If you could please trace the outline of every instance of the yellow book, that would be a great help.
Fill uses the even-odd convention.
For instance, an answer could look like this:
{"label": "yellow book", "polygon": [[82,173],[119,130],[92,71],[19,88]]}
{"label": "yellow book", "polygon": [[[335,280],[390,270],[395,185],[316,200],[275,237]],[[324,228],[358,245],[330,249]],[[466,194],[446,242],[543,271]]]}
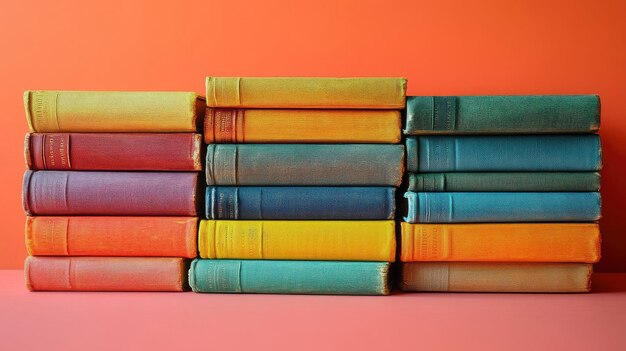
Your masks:
{"label": "yellow book", "polygon": [[334,260],[357,261],[382,261],[393,262],[395,258],[395,222],[391,220],[351,221],[305,221],[283,220],[201,220],[199,228],[198,246],[201,258],[218,259],[263,259],[286,260]]}
{"label": "yellow book", "polygon": [[519,223],[475,224],[412,224],[404,222],[401,225],[401,253],[400,258],[401,262],[424,261],[472,261],[527,262],[575,262],[594,263],[600,259],[600,231],[597,223]]}
{"label": "yellow book", "polygon": [[213,77],[207,77],[206,81],[207,103],[208,107],[247,107],[270,108],[345,108],[394,109],[401,109],[405,108],[406,92],[406,79],[402,78],[287,78]]}
{"label": "yellow book", "polygon": [[401,135],[401,118],[400,111],[395,110],[315,109],[252,109],[230,108],[207,108],[204,129],[205,143],[212,143],[399,143]]}
{"label": "yellow book", "polygon": [[190,132],[196,131],[199,123],[202,119],[205,111],[205,100],[194,93],[180,92],[156,92],[72,91],[25,91],[24,96],[24,104],[28,123],[31,132]]}

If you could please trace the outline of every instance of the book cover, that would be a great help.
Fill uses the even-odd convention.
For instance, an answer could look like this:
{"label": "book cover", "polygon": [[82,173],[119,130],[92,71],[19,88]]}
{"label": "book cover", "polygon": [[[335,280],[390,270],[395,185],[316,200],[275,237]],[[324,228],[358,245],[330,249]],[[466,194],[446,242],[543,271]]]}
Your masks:
{"label": "book cover", "polygon": [[35,170],[132,170],[155,171],[201,171],[202,135],[192,133],[31,133],[26,135],[24,149],[27,168]]}
{"label": "book cover", "polygon": [[207,219],[296,219],[307,220],[322,219],[326,220],[353,219],[393,219],[395,212],[395,187],[281,187],[275,186],[257,187],[259,186],[236,187],[208,186],[206,190],[205,203],[206,208],[205,215]]}
{"label": "book cover", "polygon": [[601,170],[601,153],[600,136],[593,134],[583,134],[579,135],[530,135],[490,136],[430,136],[410,137],[406,139],[407,153],[407,171],[416,173],[443,172],[552,172],[560,171],[581,172],[592,172]]}
{"label": "book cover", "polygon": [[400,186],[404,169],[404,145],[360,144],[336,144],[330,145],[308,144],[210,144],[207,149],[206,160],[206,181],[208,185],[257,185],[332,186],[336,185],[357,186]]}
{"label": "book cover", "polygon": [[592,264],[578,263],[498,263],[466,262],[413,262],[401,264],[400,288],[405,291],[452,292],[515,292],[556,293],[580,293],[589,292],[591,286]]}
{"label": "book cover", "polygon": [[217,293],[261,293],[284,294],[323,294],[346,295],[385,295],[389,293],[388,279],[389,263],[385,262],[316,261],[286,261],[264,260],[213,260],[197,259],[192,261],[189,273],[189,283],[194,292]]}
{"label": "book cover", "polygon": [[199,180],[198,173],[186,172],[92,172],[70,171],[29,171],[24,174],[22,193],[23,207],[27,215],[125,215],[148,216],[197,216],[200,207]]}
{"label": "book cover", "polygon": [[599,225],[595,223],[562,223],[460,224],[413,224],[401,222],[400,260],[404,262],[423,261],[460,261],[505,262],[571,262],[594,263],[600,260],[600,234]]}
{"label": "book cover", "polygon": [[415,192],[596,192],[600,190],[600,173],[596,172],[449,172],[445,173],[410,173],[408,190]]}
{"label": "book cover", "polygon": [[29,255],[38,256],[109,256],[176,257],[195,258],[197,254],[197,240],[198,218],[192,217],[142,217],[124,216],[120,217],[112,216],[38,216],[36,217],[27,217],[25,229],[26,245]]}
{"label": "book cover", "polygon": [[518,96],[417,96],[407,97],[407,115],[404,133],[409,135],[430,134],[475,134],[479,133],[504,134],[580,133],[597,132],[600,126],[600,99],[598,95],[520,95]]}
{"label": "book cover", "polygon": [[48,257],[28,256],[25,262],[25,279],[27,288],[32,291],[170,291],[175,292],[184,290],[187,284],[187,270],[188,264],[181,258],[143,257]]}
{"label": "book cover", "polygon": [[24,96],[24,103],[26,115],[30,131],[44,133],[67,132],[195,132],[201,124],[204,115],[206,104],[203,98],[194,93],[182,92],[133,92],[99,91],[25,91]]}
{"label": "book cover", "polygon": [[242,220],[202,220],[199,227],[198,238],[199,257],[215,259],[260,259],[283,260],[325,260],[348,261],[381,261],[394,262],[396,253],[395,234],[395,222],[391,220],[367,221],[324,221],[308,220],[304,221],[290,220],[268,220],[264,221]]}
{"label": "book cover", "polygon": [[461,223],[498,222],[594,222],[600,219],[601,213],[600,192],[516,192],[424,192],[420,193],[408,192],[404,194],[408,205],[407,214],[405,221],[411,223]]}
{"label": "book cover", "polygon": [[206,86],[207,106],[211,107],[278,108],[330,108],[383,109],[404,109],[406,96],[406,79],[402,78],[308,78],[286,77],[206,77]]}
{"label": "book cover", "polygon": [[204,139],[206,144],[215,143],[396,143],[400,142],[401,132],[401,113],[397,110],[364,110],[312,109],[249,109],[227,108],[207,108],[204,126]]}

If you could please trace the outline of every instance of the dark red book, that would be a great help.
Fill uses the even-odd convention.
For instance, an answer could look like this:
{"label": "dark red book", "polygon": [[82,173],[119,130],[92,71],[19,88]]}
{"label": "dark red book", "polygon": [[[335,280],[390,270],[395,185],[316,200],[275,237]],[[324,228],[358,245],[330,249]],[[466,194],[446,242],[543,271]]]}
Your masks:
{"label": "dark red book", "polygon": [[192,172],[87,172],[65,171],[29,171],[25,173],[23,181],[23,204],[25,212],[30,215],[118,215],[197,216],[200,198],[198,186],[199,174]]}
{"label": "dark red book", "polygon": [[202,135],[193,133],[31,133],[26,135],[24,150],[27,165],[29,169],[38,170],[136,170],[159,171],[202,171],[201,161]]}

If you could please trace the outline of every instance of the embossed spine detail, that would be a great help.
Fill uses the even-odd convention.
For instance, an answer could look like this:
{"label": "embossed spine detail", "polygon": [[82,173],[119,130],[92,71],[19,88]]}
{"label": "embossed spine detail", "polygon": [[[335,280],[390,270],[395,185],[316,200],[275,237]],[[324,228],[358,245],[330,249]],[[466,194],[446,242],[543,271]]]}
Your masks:
{"label": "embossed spine detail", "polygon": [[[34,217],[27,217],[26,224],[26,244],[29,255],[33,255],[35,251],[39,255],[58,255],[65,256],[70,255],[68,243],[68,239],[69,217],[48,217],[35,222]],[[35,230],[39,234],[35,237],[33,234]]]}
{"label": "embossed spine detail", "polygon": [[213,108],[207,108],[207,116],[205,130],[205,142],[209,143],[213,142],[218,143],[244,143],[243,124],[245,112],[243,109]]}
{"label": "embossed spine detail", "polygon": [[39,130],[56,130],[56,131],[60,130],[56,106],[58,93],[54,92],[36,91],[26,91],[24,94],[24,102],[26,114],[29,126],[31,132],[35,132]]}

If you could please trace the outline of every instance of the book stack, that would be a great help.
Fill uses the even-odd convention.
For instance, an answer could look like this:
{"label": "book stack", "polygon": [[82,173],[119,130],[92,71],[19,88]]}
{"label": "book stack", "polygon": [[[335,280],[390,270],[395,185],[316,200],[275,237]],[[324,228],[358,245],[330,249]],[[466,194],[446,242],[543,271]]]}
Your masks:
{"label": "book stack", "polygon": [[23,184],[23,204],[26,215],[26,244],[29,255],[25,263],[25,279],[30,290],[181,291],[186,287],[188,259],[196,256],[196,235],[198,219],[198,188],[202,146],[201,135],[195,133],[204,112],[204,100],[192,93],[27,91],[24,96],[25,110],[31,133],[27,134],[24,147],[27,166]]}
{"label": "book stack", "polygon": [[387,295],[389,265],[395,258],[395,187],[401,183],[404,161],[404,149],[400,142],[401,109],[405,106],[406,80],[397,78],[210,78],[206,80],[207,107],[204,129],[204,139],[206,143],[206,211],[199,227],[198,245],[200,258],[192,261],[188,280],[194,292],[236,293],[276,293]]}
{"label": "book stack", "polygon": [[589,292],[592,266],[600,258],[600,236],[597,222],[600,217],[600,184],[601,152],[599,135],[600,111],[599,97],[594,95],[572,96],[497,96],[409,97],[407,101],[406,141],[409,184],[406,194],[408,209],[402,228],[401,254],[402,268],[400,287],[407,291],[532,292]]}

